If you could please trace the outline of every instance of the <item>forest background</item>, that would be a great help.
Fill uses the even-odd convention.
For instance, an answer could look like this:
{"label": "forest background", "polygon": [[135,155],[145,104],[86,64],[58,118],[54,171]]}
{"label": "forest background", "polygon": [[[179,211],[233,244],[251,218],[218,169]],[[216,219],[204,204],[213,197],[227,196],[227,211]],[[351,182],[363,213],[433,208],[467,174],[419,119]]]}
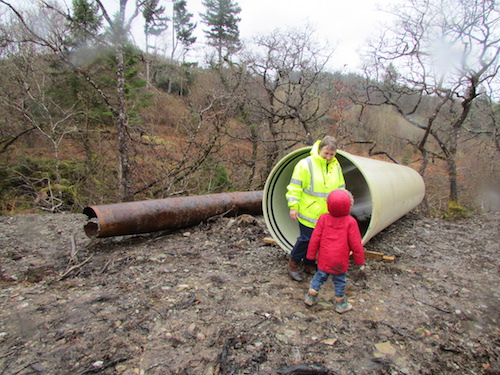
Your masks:
{"label": "forest background", "polygon": [[[186,0],[173,0],[174,16],[166,16],[166,4],[159,0],[120,1],[119,11],[112,14],[100,0],[74,0],[70,9],[54,1],[43,2],[24,10],[12,2],[0,0],[0,43],[2,58],[0,81],[0,212],[13,213],[40,210],[51,212],[78,211],[88,205],[196,194],[262,189],[271,170],[281,157],[328,134],[336,136],[341,150],[410,166],[421,173],[426,183],[426,198],[422,209],[434,215],[463,215],[484,210],[498,209],[500,191],[498,169],[500,108],[498,103],[500,38],[498,5],[492,0],[412,0],[391,11],[396,19],[366,46],[364,72],[358,74],[327,71],[328,62],[336,57],[334,49],[319,42],[312,28],[277,30],[244,43],[239,37],[240,5],[232,0],[205,0],[201,25],[194,23]],[[188,62],[186,55],[198,42],[193,33],[201,26],[207,42],[203,59]],[[134,44],[130,35],[131,23],[138,17],[144,17],[145,49]],[[169,49],[156,48],[158,39]]]}

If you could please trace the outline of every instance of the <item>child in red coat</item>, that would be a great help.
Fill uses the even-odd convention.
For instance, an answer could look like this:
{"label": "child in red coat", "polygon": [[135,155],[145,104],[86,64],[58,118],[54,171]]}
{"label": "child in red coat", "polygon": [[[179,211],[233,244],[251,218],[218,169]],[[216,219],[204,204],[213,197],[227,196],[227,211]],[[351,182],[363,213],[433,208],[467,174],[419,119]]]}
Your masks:
{"label": "child in red coat", "polygon": [[343,313],[353,309],[345,296],[345,290],[350,254],[352,252],[354,263],[359,266],[364,266],[364,251],[361,236],[357,222],[350,214],[350,210],[353,203],[353,196],[348,190],[338,189],[331,192],[327,199],[328,213],[321,215],[313,232],[308,248],[306,258],[310,260],[317,260],[318,269],[310,283],[310,287],[305,300],[306,305],[311,306],[315,303],[319,290],[331,275],[335,290],[336,304],[336,312]]}

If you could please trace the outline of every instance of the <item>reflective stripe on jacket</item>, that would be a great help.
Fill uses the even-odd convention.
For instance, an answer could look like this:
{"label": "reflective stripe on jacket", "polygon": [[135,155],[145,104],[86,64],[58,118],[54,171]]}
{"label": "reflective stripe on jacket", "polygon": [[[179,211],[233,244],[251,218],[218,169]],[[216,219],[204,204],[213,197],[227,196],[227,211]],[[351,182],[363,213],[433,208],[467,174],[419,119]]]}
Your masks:
{"label": "reflective stripe on jacket", "polygon": [[340,164],[336,158],[333,158],[331,162],[327,164],[327,160],[319,156],[319,145],[320,141],[317,141],[311,149],[311,155],[299,161],[295,167],[289,184],[287,187],[286,200],[289,208],[298,210],[299,222],[308,227],[314,227],[321,214],[328,212],[327,208],[326,199],[331,191],[340,188],[345,188],[345,181]]}

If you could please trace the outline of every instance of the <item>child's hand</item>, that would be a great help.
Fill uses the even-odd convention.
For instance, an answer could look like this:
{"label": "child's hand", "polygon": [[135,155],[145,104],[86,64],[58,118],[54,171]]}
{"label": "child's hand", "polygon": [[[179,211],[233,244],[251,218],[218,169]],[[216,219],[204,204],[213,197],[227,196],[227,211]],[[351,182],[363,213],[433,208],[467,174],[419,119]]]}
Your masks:
{"label": "child's hand", "polygon": [[367,266],[364,265],[359,267],[360,272],[367,276],[370,274],[370,270],[368,266]]}

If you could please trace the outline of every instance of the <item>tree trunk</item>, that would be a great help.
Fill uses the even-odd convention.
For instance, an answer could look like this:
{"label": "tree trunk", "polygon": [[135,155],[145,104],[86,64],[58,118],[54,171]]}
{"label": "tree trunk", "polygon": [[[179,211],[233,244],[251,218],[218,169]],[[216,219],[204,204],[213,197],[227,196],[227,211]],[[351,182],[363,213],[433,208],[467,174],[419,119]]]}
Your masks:
{"label": "tree trunk", "polygon": [[249,124],[246,126],[250,126],[250,140],[252,144],[252,152],[250,160],[250,169],[247,187],[247,190],[251,188],[255,179],[257,169],[258,155],[258,143],[259,139],[258,132],[255,126]]}
{"label": "tree trunk", "polygon": [[132,192],[131,172],[129,156],[129,144],[127,128],[128,122],[125,103],[125,70],[124,61],[125,39],[125,15],[126,5],[128,0],[120,0],[120,8],[118,18],[118,23],[113,26],[116,40],[116,67],[117,89],[117,106],[116,117],[118,136],[119,168],[119,173],[118,177],[119,181],[120,197],[122,201],[131,201],[133,197]]}
{"label": "tree trunk", "polygon": [[458,144],[458,140],[460,132],[458,127],[453,127],[451,136],[450,141],[449,153],[447,156],[447,160],[449,180],[450,187],[449,196],[450,202],[458,202],[457,170],[456,160],[457,154]]}
{"label": "tree trunk", "polygon": [[274,128],[272,124],[272,120],[269,120],[269,128],[272,138],[272,140],[269,146],[266,159],[266,166],[265,175],[268,175],[271,171],[278,157],[280,149],[278,143],[278,135]]}
{"label": "tree trunk", "polygon": [[117,76],[117,87],[118,109],[117,119],[118,137],[119,163],[119,176],[120,196],[122,201],[131,201],[133,197],[132,192],[131,171],[129,157],[129,150],[127,126],[127,120],[125,104],[125,87],[124,64],[124,52],[123,43],[120,42],[116,50]]}
{"label": "tree trunk", "polygon": [[450,192],[449,199],[450,197],[450,202],[458,202],[458,197],[457,176],[457,171],[455,157],[454,155],[447,160],[448,164],[449,183],[450,185]]}
{"label": "tree trunk", "polygon": [[149,44],[149,33],[147,32],[145,32],[145,47],[146,51],[145,58],[146,78],[147,83],[150,84],[150,63]]}

